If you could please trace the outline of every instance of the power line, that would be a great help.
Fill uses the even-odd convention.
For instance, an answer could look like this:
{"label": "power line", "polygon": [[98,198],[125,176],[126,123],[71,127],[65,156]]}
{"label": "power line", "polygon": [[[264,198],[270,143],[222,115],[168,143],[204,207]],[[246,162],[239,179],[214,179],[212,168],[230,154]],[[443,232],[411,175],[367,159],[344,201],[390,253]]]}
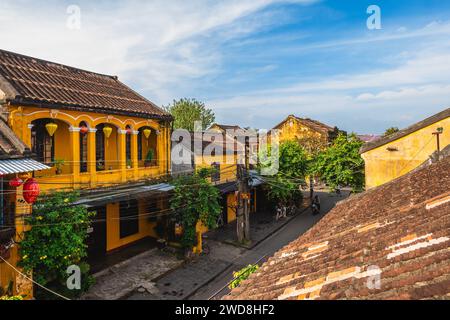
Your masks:
{"label": "power line", "polygon": [[6,260],[1,256],[0,255],[0,259],[10,267],[17,273],[20,274],[20,275],[48,292],[52,293],[54,295],[66,300],[70,301],[71,299],[68,298],[46,287],[40,284],[29,277],[20,271]]}

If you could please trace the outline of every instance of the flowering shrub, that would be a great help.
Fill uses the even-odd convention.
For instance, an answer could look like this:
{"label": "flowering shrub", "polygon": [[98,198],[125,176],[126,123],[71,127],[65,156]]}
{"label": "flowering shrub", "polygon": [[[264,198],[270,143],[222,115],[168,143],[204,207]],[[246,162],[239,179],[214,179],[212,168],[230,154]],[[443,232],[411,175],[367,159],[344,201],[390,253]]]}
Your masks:
{"label": "flowering shrub", "polygon": [[[33,207],[32,215],[25,217],[25,223],[32,228],[26,232],[20,246],[21,260],[19,264],[25,272],[32,273],[35,281],[44,286],[50,283],[58,283],[65,290],[67,276],[67,268],[72,265],[79,265],[83,273],[88,273],[89,267],[83,260],[87,255],[87,246],[85,242],[92,214],[85,207],[72,205],[79,199],[79,193],[71,193],[59,192],[40,198]],[[82,282],[83,289],[87,289],[91,281],[89,277],[83,277]]]}

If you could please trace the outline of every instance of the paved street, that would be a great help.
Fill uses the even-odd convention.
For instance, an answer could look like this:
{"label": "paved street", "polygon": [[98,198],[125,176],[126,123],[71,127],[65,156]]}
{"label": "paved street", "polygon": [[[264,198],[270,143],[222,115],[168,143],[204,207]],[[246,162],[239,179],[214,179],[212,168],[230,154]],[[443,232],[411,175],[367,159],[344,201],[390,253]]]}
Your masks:
{"label": "paved street", "polygon": [[313,226],[334,207],[337,202],[344,199],[327,193],[318,193],[321,199],[322,213],[314,217],[310,210],[296,217],[285,226],[274,234],[251,250],[248,250],[235,260],[231,266],[212,282],[199,290],[192,296],[188,299],[197,300],[203,300],[212,298],[219,299],[230,291],[227,288],[229,282],[233,279],[232,275],[234,271],[237,271],[250,264],[254,264],[258,261],[263,262],[277,251],[297,238],[308,230]]}
{"label": "paved street", "polygon": [[258,261],[262,262],[281,248],[297,238],[312,227],[328,212],[333,208],[336,203],[345,198],[326,193],[320,193],[322,205],[322,215],[312,216],[310,209],[295,217],[283,227],[250,250],[236,247],[232,245],[211,240],[206,241],[211,251],[209,255],[204,255],[194,262],[177,269],[157,280],[153,288],[144,292],[136,292],[128,298],[132,300],[181,299],[203,300],[212,298],[219,299],[228,293],[227,285],[232,279],[232,273]]}

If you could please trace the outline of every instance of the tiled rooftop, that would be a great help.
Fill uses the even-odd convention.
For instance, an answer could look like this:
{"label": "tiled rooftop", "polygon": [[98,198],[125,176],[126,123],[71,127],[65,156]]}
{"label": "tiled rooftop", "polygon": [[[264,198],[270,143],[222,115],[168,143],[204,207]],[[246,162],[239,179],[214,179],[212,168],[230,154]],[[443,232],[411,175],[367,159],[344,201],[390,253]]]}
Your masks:
{"label": "tiled rooftop", "polygon": [[18,104],[37,104],[44,107],[74,109],[84,111],[121,114],[137,116],[148,118],[171,118],[169,114],[122,83],[116,77],[98,74],[51,62],[0,50],[0,87],[6,94],[8,101]]}
{"label": "tiled rooftop", "polygon": [[307,299],[450,299],[450,156],[441,161],[419,169],[394,181],[351,198],[342,202],[306,234],[282,249],[266,262],[262,268],[231,293],[226,299],[302,300]]}

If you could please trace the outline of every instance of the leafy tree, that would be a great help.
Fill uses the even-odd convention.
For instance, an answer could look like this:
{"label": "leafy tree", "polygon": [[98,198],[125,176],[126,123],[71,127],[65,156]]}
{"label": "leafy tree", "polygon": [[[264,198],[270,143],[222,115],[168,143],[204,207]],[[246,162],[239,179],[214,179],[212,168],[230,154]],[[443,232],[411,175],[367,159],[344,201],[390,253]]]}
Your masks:
{"label": "leafy tree", "polygon": [[274,160],[271,155],[272,149],[270,145],[265,147],[269,151],[263,150],[260,152],[269,154],[269,157],[260,156],[260,159],[263,159],[260,164],[261,168],[271,166],[273,161],[278,160],[279,162],[279,168],[278,173],[270,177],[266,177],[267,182],[266,186],[269,199],[281,202],[287,203],[292,201],[301,200],[302,196],[299,187],[303,183],[308,170],[308,158],[307,153],[304,148],[295,141],[288,141],[282,143],[279,147],[279,158]]}
{"label": "leafy tree", "polygon": [[174,129],[185,129],[189,131],[194,131],[194,121],[202,121],[202,129],[204,130],[210,126],[215,120],[215,116],[212,110],[206,107],[205,104],[194,99],[181,99],[177,101],[173,101],[173,103],[164,109],[171,114],[174,118]]}
{"label": "leafy tree", "polygon": [[[83,261],[87,254],[87,246],[85,242],[88,235],[87,230],[91,223],[89,218],[93,215],[85,207],[70,205],[78,200],[79,196],[77,192],[71,193],[59,192],[48,196],[40,198],[33,207],[33,214],[25,217],[25,221],[31,228],[25,235],[20,244],[21,266],[25,272],[33,272],[33,279],[42,285],[56,285],[61,294],[64,290],[65,295],[77,296],[88,289],[93,282],[92,278],[88,276],[89,266]],[[72,265],[78,265],[83,273],[81,290],[70,291],[66,288],[67,274],[67,268]]]}
{"label": "leafy tree", "polygon": [[352,187],[354,191],[361,191],[364,187],[364,161],[359,153],[360,149],[363,144],[354,134],[347,136],[343,134],[340,134],[331,147],[319,153],[314,162],[312,168],[312,172],[319,175],[331,188],[336,189],[337,186],[348,186]]}
{"label": "leafy tree", "polygon": [[396,133],[400,131],[398,127],[391,127],[387,129],[384,134],[385,137],[389,136]]}
{"label": "leafy tree", "polygon": [[194,246],[196,241],[196,225],[200,220],[208,229],[213,229],[217,227],[217,220],[222,211],[220,204],[220,192],[208,181],[211,171],[203,169],[191,175],[178,176],[173,182],[175,187],[174,194],[171,198],[170,203],[171,208],[175,213],[175,219],[183,228],[182,245],[186,248],[190,248]]}

